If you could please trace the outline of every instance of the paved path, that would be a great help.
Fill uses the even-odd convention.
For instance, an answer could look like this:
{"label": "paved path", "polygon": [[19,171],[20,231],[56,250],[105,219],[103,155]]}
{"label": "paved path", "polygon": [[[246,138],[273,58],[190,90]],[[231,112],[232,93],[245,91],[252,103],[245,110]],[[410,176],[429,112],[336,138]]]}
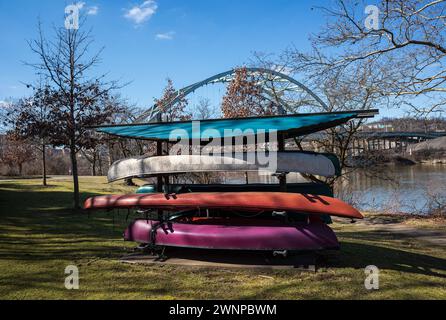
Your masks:
{"label": "paved path", "polygon": [[404,223],[398,222],[377,222],[374,220],[370,220],[366,218],[365,220],[356,222],[356,226],[362,230],[369,230],[386,233],[391,233],[402,236],[407,237],[417,238],[418,240],[446,247],[446,227],[439,229],[431,229],[419,227],[408,225]]}
{"label": "paved path", "polygon": [[305,253],[292,255],[286,258],[280,257],[273,257],[272,253],[254,252],[243,252],[190,249],[182,249],[168,248],[165,253],[166,259],[161,260],[157,257],[149,254],[132,254],[124,257],[120,260],[125,263],[136,264],[161,265],[177,265],[193,267],[230,268],[282,270],[294,270],[312,272],[316,272],[316,255],[311,253]]}
{"label": "paved path", "polygon": [[428,229],[416,228],[402,224],[395,224],[391,225],[387,224],[380,225],[373,225],[371,229],[378,231],[390,232],[395,234],[399,234],[404,236],[408,236],[416,238],[419,240],[431,243],[438,245],[446,246],[446,230],[430,230]]}

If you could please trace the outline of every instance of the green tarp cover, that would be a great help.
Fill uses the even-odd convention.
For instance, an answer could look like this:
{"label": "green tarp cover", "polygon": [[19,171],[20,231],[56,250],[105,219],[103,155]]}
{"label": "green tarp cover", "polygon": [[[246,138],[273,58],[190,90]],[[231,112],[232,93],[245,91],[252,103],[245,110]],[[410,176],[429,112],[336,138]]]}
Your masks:
{"label": "green tarp cover", "polygon": [[360,118],[371,115],[370,112],[358,111],[343,112],[312,114],[303,114],[282,116],[249,118],[227,119],[194,121],[161,123],[136,124],[128,125],[103,126],[94,128],[99,132],[127,138],[168,141],[188,140],[205,140],[202,138],[227,138],[245,136],[258,135],[265,131],[268,132],[276,131],[288,138],[298,136],[305,135],[327,129],[345,123],[354,118]]}

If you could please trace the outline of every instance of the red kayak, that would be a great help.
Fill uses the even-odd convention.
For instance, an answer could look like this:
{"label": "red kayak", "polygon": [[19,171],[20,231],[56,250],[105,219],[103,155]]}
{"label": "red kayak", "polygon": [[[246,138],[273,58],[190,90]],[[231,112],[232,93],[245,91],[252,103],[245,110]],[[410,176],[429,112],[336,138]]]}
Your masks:
{"label": "red kayak", "polygon": [[341,200],[325,196],[291,193],[257,192],[239,192],[229,193],[192,193],[165,195],[166,194],[142,194],[122,195],[100,196],[88,199],[85,203],[85,209],[89,210],[112,209],[129,209],[133,208],[142,209],[163,209],[167,210],[202,209],[222,209],[244,211],[282,211],[334,216],[353,219],[364,219],[359,211]]}

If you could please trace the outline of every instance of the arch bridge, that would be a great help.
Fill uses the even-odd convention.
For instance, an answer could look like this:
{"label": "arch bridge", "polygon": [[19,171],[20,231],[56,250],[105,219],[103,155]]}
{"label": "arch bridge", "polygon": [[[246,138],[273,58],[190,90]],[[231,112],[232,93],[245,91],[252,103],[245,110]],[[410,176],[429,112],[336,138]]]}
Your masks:
{"label": "arch bridge", "polygon": [[[377,151],[394,150],[401,153],[407,152],[411,145],[443,137],[446,137],[446,132],[418,132],[392,131],[388,132],[376,131],[362,131],[355,133],[351,143],[351,151],[352,155],[356,156],[366,151]],[[322,132],[308,135],[303,141],[311,144],[326,138],[326,134]]]}
{"label": "arch bridge", "polygon": [[435,139],[446,136],[446,132],[399,132],[395,131],[389,132],[370,132],[366,131],[364,132],[358,132],[353,141],[353,149],[357,152],[366,150],[377,151],[394,149],[399,152],[406,152],[409,146],[415,144]]}
{"label": "arch bridge", "polygon": [[[315,92],[299,81],[281,72],[264,68],[248,68],[242,68],[247,71],[249,75],[254,76],[258,86],[262,89],[262,94],[267,100],[279,103],[285,112],[295,113],[300,106],[316,106],[325,110],[329,110],[325,103]],[[176,91],[172,100],[161,106],[155,105],[151,107],[134,122],[138,123],[147,122],[152,122],[157,120],[160,114],[159,109],[167,110],[186,97],[202,87],[219,83],[229,83],[233,81],[238,69],[233,69],[228,71],[215,75],[202,81],[198,82]],[[287,93],[304,93],[305,99],[293,100],[285,98]]]}

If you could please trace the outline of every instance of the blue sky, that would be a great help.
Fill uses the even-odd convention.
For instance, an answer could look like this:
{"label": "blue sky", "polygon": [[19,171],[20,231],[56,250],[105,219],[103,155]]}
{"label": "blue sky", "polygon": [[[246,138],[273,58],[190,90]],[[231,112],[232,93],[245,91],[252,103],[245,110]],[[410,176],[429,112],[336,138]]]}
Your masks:
{"label": "blue sky", "polygon": [[[133,101],[141,105],[151,102],[153,97],[158,97],[165,84],[165,77],[171,77],[177,86],[181,87],[242,64],[250,58],[253,51],[278,52],[293,43],[304,48],[308,45],[308,32],[317,31],[320,21],[320,14],[310,9],[318,2],[288,0],[161,0],[148,2],[143,6],[144,1],[109,0],[105,1],[84,0],[83,12],[96,13],[88,16],[88,22],[93,28],[93,33],[97,46],[106,46],[102,56],[103,62],[98,71],[110,72],[110,76],[134,82],[123,90],[124,94]],[[35,60],[27,46],[26,40],[36,37],[36,25],[38,16],[49,30],[52,24],[63,25],[65,6],[72,3],[68,1],[45,0],[41,1],[23,0],[6,1],[0,0],[0,24],[2,49],[0,53],[0,99],[24,95],[27,91],[19,81],[30,82],[34,78],[33,71],[20,62]]]}
{"label": "blue sky", "polygon": [[[309,49],[308,35],[318,31],[324,20],[321,11],[311,9],[327,1],[270,0],[123,0],[84,0],[82,4],[82,11],[88,14],[88,23],[93,29],[96,47],[105,47],[102,57],[103,62],[97,69],[98,73],[109,72],[111,78],[133,82],[122,90],[123,95],[140,107],[151,105],[154,98],[160,96],[167,77],[171,77],[177,87],[182,87],[245,63],[251,58],[254,51],[277,53],[293,44],[303,50]],[[22,61],[35,61],[36,57],[29,50],[26,40],[36,38],[36,25],[39,16],[44,25],[47,33],[51,34],[51,25],[64,26],[64,8],[73,2],[60,0],[16,0],[12,1],[0,0],[0,22],[1,38],[0,63],[0,101],[12,97],[19,97],[29,93],[21,81],[29,83],[36,79],[33,70],[23,65]]]}

